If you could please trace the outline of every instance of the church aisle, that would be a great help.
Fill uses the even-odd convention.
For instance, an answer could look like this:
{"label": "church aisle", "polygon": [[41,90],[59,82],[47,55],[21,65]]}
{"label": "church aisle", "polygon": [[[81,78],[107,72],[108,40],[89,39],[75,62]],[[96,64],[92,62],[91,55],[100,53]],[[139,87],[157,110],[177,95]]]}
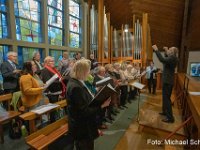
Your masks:
{"label": "church aisle", "polygon": [[[157,95],[150,95],[144,94],[144,98],[142,99],[143,103],[140,108],[140,124],[138,124],[134,119],[126,131],[126,132],[120,140],[118,144],[116,145],[115,150],[137,150],[141,149],[148,150],[152,149],[161,150],[167,149],[167,148],[161,145],[159,145],[148,143],[149,140],[162,139],[162,137],[166,137],[169,133],[159,129],[165,126],[165,130],[171,129],[169,131],[181,124],[181,119],[179,110],[174,105],[173,109],[174,115],[176,119],[174,124],[169,124],[161,122],[162,116],[158,115],[159,114],[157,113],[161,111],[162,101],[161,103],[162,98],[161,91],[157,91]],[[175,138],[173,139],[183,138],[182,133],[183,135],[183,129],[181,129],[181,130],[177,132],[181,135],[177,135],[173,136]],[[179,146],[174,146],[170,147],[170,148],[178,150],[182,150],[184,146],[177,145]],[[148,121],[145,127],[141,127],[142,122],[145,122],[143,121]],[[157,127],[158,123],[160,123],[161,124]],[[172,94],[172,96],[172,101],[174,98]]]}

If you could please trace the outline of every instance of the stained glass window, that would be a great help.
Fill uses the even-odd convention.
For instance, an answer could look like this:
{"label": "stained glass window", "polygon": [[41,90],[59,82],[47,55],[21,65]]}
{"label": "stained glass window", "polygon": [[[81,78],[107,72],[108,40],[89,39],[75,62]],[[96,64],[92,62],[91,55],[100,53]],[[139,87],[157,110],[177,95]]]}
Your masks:
{"label": "stained glass window", "polygon": [[3,61],[7,60],[7,54],[6,56],[7,52],[8,54],[9,48],[8,46],[0,45],[0,65]]}
{"label": "stained glass window", "polygon": [[41,58],[40,58],[42,62],[44,59],[44,57],[43,50],[38,48],[21,47],[18,47],[18,62],[20,67],[22,67],[24,62],[32,60],[33,56],[33,54],[37,51],[41,52],[40,53]]}
{"label": "stained glass window", "polygon": [[[9,47],[8,46],[0,45],[0,65],[3,61],[7,60],[7,54],[9,51]],[[3,85],[2,87],[3,81],[3,79],[0,71],[0,89],[2,89]]]}
{"label": "stained glass window", "polygon": [[48,0],[48,36],[49,44],[62,46],[63,44],[63,15],[62,0]]}
{"label": "stained glass window", "polygon": [[7,13],[6,0],[0,0],[0,38],[7,38],[8,36],[7,20]]}
{"label": "stained glass window", "polygon": [[63,51],[61,50],[50,50],[49,53],[50,56],[54,57],[55,62],[55,66],[58,66],[59,60],[63,59],[62,58],[62,55]]}
{"label": "stained glass window", "polygon": [[15,0],[14,6],[16,19],[16,36],[17,40],[21,40],[31,42],[42,42],[41,23],[41,7],[40,0]]}
{"label": "stained glass window", "polygon": [[78,1],[73,0],[69,0],[69,28],[70,34],[69,43],[70,47],[77,48],[79,48],[81,44],[80,38],[81,34],[80,21],[81,17],[80,16],[80,5]]}

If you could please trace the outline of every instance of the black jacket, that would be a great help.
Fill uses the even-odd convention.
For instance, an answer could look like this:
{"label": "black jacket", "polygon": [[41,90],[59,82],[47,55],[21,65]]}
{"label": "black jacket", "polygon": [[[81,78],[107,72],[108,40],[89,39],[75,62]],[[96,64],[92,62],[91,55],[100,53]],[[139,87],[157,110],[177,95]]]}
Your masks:
{"label": "black jacket", "polygon": [[159,51],[155,51],[156,54],[161,63],[163,63],[163,76],[162,74],[163,78],[162,76],[163,83],[169,84],[172,85],[174,84],[174,77],[175,69],[177,65],[178,61],[178,58],[175,56],[174,55],[166,57],[163,57]]}
{"label": "black jacket", "polygon": [[[11,64],[7,61],[6,61],[2,63],[0,69],[1,67],[1,72],[3,79],[3,88],[6,89],[19,89],[19,78],[20,74],[16,73],[13,73],[14,69]],[[16,63],[15,66],[16,64],[16,69],[19,69],[18,65]]]}
{"label": "black jacket", "polygon": [[84,139],[94,139],[98,137],[98,130],[96,120],[96,115],[101,111],[101,107],[90,107],[89,105],[90,101],[91,103],[92,97],[85,86],[78,80],[72,78],[72,79],[69,80],[67,87],[67,94],[66,94],[68,106],[69,127],[69,134],[71,134],[74,138],[79,140]]}
{"label": "black jacket", "polygon": [[[45,91],[45,93],[51,92],[52,93],[59,92],[57,91],[62,91],[62,85],[60,81],[59,80],[59,79],[55,80]],[[44,67],[41,71],[41,75],[40,73],[41,80],[45,83],[55,74],[51,72],[47,69],[45,68]]]}

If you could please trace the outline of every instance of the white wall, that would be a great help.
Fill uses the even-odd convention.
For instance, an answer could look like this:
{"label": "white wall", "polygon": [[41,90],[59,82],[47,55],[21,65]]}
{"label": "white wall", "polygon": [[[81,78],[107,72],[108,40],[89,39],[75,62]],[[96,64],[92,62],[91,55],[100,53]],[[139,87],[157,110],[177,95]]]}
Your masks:
{"label": "white wall", "polygon": [[[161,69],[162,72],[163,69],[163,65],[158,59],[155,53],[153,53],[153,59],[154,63],[157,68]],[[161,53],[164,57],[164,52],[162,52]],[[175,72],[177,72],[177,68],[176,66]]]}
{"label": "white wall", "polygon": [[190,71],[190,63],[193,62],[200,62],[200,51],[190,51],[189,53],[188,64],[187,71],[188,75]]}
{"label": "white wall", "polygon": [[[200,51],[190,51],[189,54],[188,63],[187,72],[189,75],[190,67],[190,63],[193,62],[200,62]],[[161,64],[157,57],[155,53],[153,53],[153,60],[156,67],[161,69],[162,71],[163,69],[163,67],[162,62]],[[164,55],[164,52],[161,52],[162,55]]]}
{"label": "white wall", "polygon": [[[163,70],[163,65],[158,59],[155,53],[153,53],[153,59],[155,67],[159,68],[159,69]],[[162,52],[161,53],[164,57],[164,52]]]}

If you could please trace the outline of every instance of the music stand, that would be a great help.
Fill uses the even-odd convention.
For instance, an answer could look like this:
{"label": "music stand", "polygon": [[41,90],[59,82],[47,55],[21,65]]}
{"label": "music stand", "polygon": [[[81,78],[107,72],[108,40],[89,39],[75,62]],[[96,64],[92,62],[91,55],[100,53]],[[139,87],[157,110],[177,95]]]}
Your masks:
{"label": "music stand", "polygon": [[140,104],[139,106],[140,100],[140,90],[144,89],[145,85],[140,83],[136,81],[137,82],[134,82],[130,85],[137,89],[137,93],[139,97],[138,99],[137,97],[138,101],[138,111],[137,122],[139,122],[139,112]]}

